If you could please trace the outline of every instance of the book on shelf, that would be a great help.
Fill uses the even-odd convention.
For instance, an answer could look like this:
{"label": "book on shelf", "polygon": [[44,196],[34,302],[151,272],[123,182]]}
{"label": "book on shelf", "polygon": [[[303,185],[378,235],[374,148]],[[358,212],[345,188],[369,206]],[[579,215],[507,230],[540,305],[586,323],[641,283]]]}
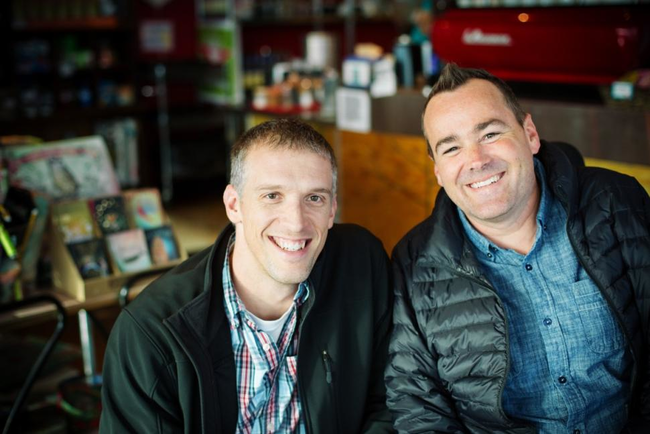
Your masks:
{"label": "book on shelf", "polygon": [[154,264],[159,265],[166,264],[171,261],[179,259],[180,255],[176,244],[175,239],[171,226],[163,226],[161,227],[146,230],[145,234],[151,258]]}
{"label": "book on shelf", "polygon": [[63,239],[65,243],[71,243],[89,240],[95,236],[94,231],[93,217],[86,200],[76,200],[54,203],[52,207],[52,218],[55,225],[62,235]]}
{"label": "book on shelf", "polygon": [[120,271],[125,272],[141,271],[150,268],[152,264],[143,229],[130,229],[130,230],[114,233],[107,235],[106,239],[110,252]]}
{"label": "book on shelf", "polygon": [[90,240],[69,244],[68,248],[82,278],[85,279],[108,276],[111,270],[109,264],[106,254],[104,241],[101,239],[92,239]]}
{"label": "book on shelf", "polygon": [[85,137],[33,145],[10,146],[3,149],[3,156],[8,172],[8,177],[10,184],[46,195],[50,200],[79,199],[120,194],[120,188],[104,140],[98,136]]}
{"label": "book on shelf", "polygon": [[164,225],[164,214],[160,194],[157,189],[150,188],[148,189],[141,189],[125,191],[124,195],[126,202],[127,213],[131,227],[137,228],[148,229],[160,227]]}
{"label": "book on shelf", "polygon": [[127,218],[124,198],[120,195],[114,195],[116,196],[104,197],[90,200],[90,205],[97,225],[101,232],[105,235],[127,230],[129,226]]}

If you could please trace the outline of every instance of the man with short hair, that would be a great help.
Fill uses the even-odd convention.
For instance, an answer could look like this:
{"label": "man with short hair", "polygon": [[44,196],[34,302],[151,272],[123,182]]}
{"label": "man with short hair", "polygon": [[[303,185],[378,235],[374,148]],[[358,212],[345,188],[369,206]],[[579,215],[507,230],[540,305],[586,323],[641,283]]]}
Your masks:
{"label": "man with short hair", "polygon": [[392,424],[385,402],[384,372],[391,323],[392,301],[387,256],[379,240],[358,226],[333,224],[336,210],[336,159],[328,142],[310,126],[294,119],[277,119],[252,128],[237,141],[231,152],[231,184],[226,187],[223,198],[230,224],[210,249],[196,255],[150,285],[121,314],[110,336],[104,365],[103,408],[100,427],[102,432],[271,433],[323,433],[392,432]]}
{"label": "man with short hair", "polygon": [[399,432],[546,433],[615,433],[643,425],[640,419],[650,417],[650,393],[648,351],[650,308],[650,199],[636,180],[614,172],[572,164],[561,148],[541,140],[530,115],[523,111],[511,89],[502,81],[482,70],[464,69],[451,64],[446,66],[427,100],[423,115],[423,129],[441,189],[432,215],[406,235],[393,252],[395,288],[394,326],[386,375],[388,404]]}

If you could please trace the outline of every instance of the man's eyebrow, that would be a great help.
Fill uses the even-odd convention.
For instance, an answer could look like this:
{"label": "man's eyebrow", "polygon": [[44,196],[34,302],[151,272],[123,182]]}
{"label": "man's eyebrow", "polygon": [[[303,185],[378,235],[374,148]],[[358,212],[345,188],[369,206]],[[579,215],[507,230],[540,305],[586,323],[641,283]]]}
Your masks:
{"label": "man's eyebrow", "polygon": [[317,188],[309,191],[316,193],[323,193],[327,194],[332,195],[332,190],[327,188]]}
{"label": "man's eyebrow", "polygon": [[282,189],[282,186],[278,184],[279,185],[266,184],[262,184],[264,185],[259,185],[255,187],[255,190],[260,191],[278,190]]}
{"label": "man's eyebrow", "polygon": [[[284,189],[283,185],[275,184],[276,185],[270,184],[264,184],[256,187],[255,190],[260,192],[269,191],[280,191]],[[306,190],[310,193],[323,193],[328,194],[332,197],[332,189],[323,187],[318,188],[308,189]]]}
{"label": "man's eyebrow", "polygon": [[475,133],[479,133],[486,129],[487,128],[494,125],[496,126],[507,127],[506,123],[498,119],[494,118],[480,123],[475,126],[474,131]]}
{"label": "man's eyebrow", "polygon": [[[507,127],[507,123],[495,118],[493,118],[478,124],[474,127],[474,133],[479,133],[491,126],[496,126]],[[443,145],[447,144],[452,143],[458,140],[458,135],[450,135],[443,138],[436,142],[435,149],[435,153],[438,153],[438,148]]]}

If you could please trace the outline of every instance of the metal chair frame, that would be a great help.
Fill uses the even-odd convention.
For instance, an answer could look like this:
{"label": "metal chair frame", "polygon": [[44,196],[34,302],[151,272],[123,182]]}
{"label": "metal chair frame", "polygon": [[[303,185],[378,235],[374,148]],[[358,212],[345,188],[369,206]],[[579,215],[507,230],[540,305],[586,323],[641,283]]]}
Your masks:
{"label": "metal chair frame", "polygon": [[52,334],[30,370],[27,377],[20,390],[17,397],[12,406],[4,426],[2,433],[7,434],[20,411],[36,380],[54,349],[56,344],[60,338],[66,324],[66,313],[64,308],[60,301],[54,297],[49,295],[42,295],[15,302],[9,303],[5,305],[0,305],[0,314],[9,312],[44,303],[50,303],[55,306],[57,313],[57,323]]}

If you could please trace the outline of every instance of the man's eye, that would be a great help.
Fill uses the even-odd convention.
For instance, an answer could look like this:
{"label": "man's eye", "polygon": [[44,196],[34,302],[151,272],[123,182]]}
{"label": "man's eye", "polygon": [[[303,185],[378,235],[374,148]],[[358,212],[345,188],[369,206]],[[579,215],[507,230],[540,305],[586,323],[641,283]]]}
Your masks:
{"label": "man's eye", "polygon": [[272,200],[274,200],[278,198],[278,194],[276,193],[267,193],[265,196],[265,198]]}
{"label": "man's eye", "polygon": [[323,202],[324,200],[321,196],[315,195],[310,195],[308,199],[310,202],[317,203]]}
{"label": "man's eye", "polygon": [[487,134],[484,136],[484,139],[490,141],[488,140],[493,140],[499,137],[500,135],[500,133],[496,132],[492,132]]}
{"label": "man's eye", "polygon": [[458,151],[458,147],[454,146],[443,151],[443,155],[446,154],[448,154],[456,151],[457,149]]}

